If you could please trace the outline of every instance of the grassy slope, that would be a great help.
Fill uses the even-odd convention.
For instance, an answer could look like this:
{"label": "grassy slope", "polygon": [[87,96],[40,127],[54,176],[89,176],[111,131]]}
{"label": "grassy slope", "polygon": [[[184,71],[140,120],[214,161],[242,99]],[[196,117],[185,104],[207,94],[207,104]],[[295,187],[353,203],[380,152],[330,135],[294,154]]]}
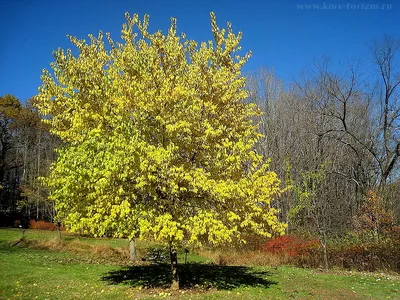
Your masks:
{"label": "grassy slope", "polygon": [[[106,299],[147,298],[152,299],[165,297],[168,292],[160,287],[148,290],[140,287],[149,281],[158,286],[166,283],[169,279],[164,276],[165,267],[123,267],[105,264],[83,263],[75,253],[28,249],[10,245],[8,241],[15,241],[23,235],[21,230],[0,229],[0,299]],[[174,295],[173,298],[186,299],[286,299],[290,298],[305,299],[313,298],[320,299],[400,299],[400,282],[399,278],[377,274],[366,274],[345,272],[327,273],[311,270],[288,267],[281,267],[277,269],[229,267],[206,265],[189,265],[181,269],[190,282],[213,287],[207,293],[198,288],[193,291],[185,289]],[[105,243],[113,247],[126,247],[126,240],[108,239],[81,239],[85,243]],[[24,235],[29,239],[43,239],[55,236],[55,232],[45,232],[29,230]],[[201,258],[193,256],[191,260],[201,260]],[[64,236],[72,240],[73,236]]]}

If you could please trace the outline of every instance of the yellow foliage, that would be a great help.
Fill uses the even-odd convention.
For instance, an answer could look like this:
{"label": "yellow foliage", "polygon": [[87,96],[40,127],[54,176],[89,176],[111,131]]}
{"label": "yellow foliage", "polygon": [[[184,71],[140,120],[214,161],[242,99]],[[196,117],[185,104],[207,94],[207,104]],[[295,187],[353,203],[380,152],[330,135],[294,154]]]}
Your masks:
{"label": "yellow foliage", "polygon": [[255,105],[246,103],[245,79],[241,74],[241,68],[251,55],[239,56],[241,33],[235,34],[229,24],[226,30],[218,28],[214,14],[210,14],[214,40],[199,44],[176,33],[176,20],[171,18],[171,27],[165,35],[160,31],[153,33],[148,32],[148,15],[141,21],[138,16],[126,14],[126,22],[123,26],[121,43],[115,43],[107,33],[108,47],[104,43],[102,31],[97,37],[89,35],[89,42],[72,37],[68,37],[80,54],[73,57],[71,49],[55,51],[55,62],[51,64],[54,73],[44,70],[39,94],[36,100],[37,107],[51,126],[51,131],[65,140],[65,145],[58,153],[58,158],[46,183],[52,188],[51,198],[57,202],[57,209],[65,218],[65,223],[71,230],[98,235],[113,233],[117,236],[149,235],[160,241],[198,243],[206,240],[215,244],[241,239],[242,233],[255,232],[264,236],[284,233],[285,225],[276,218],[277,211],[271,208],[270,202],[281,193],[280,182],[275,173],[268,170],[268,165],[253,149],[260,135],[252,121],[261,112]]}

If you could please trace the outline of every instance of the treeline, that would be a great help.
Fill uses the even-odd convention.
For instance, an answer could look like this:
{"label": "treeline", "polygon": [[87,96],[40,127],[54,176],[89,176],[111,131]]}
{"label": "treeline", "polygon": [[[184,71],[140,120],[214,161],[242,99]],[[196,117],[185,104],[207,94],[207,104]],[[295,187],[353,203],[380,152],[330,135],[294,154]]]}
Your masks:
{"label": "treeline", "polygon": [[258,146],[258,151],[271,159],[271,168],[278,173],[289,190],[275,204],[280,210],[281,218],[290,225],[287,231],[317,235],[323,243],[329,237],[340,236],[353,231],[370,231],[375,237],[399,223],[400,215],[400,182],[399,178],[400,134],[400,69],[398,64],[400,40],[388,37],[371,44],[370,54],[373,71],[366,72],[364,67],[356,63],[341,67],[332,67],[329,60],[325,59],[317,63],[292,84],[286,85],[269,70],[263,69],[249,76],[247,85],[250,92],[250,99],[261,107],[263,114],[259,119],[264,137]]}
{"label": "treeline", "polygon": [[[375,65],[374,72],[363,73],[360,66],[355,64],[333,69],[328,60],[323,60],[294,82],[286,85],[269,70],[262,69],[248,76],[249,100],[258,104],[263,113],[259,118],[263,138],[256,148],[258,152],[271,159],[271,169],[277,172],[287,190],[274,204],[280,211],[280,218],[289,224],[288,231],[319,236],[323,242],[329,236],[339,236],[358,228],[368,227],[378,235],[388,227],[398,224],[400,217],[400,183],[399,179],[400,133],[400,69],[397,64],[400,44],[398,39],[386,37],[371,46],[371,63]],[[55,213],[53,204],[47,200],[47,191],[40,183],[40,177],[45,177],[56,155],[55,150],[61,142],[50,133],[29,99],[24,106],[13,96],[7,95],[0,98],[0,209],[2,226],[11,225],[17,220],[41,220],[54,221]]]}
{"label": "treeline", "polygon": [[23,106],[18,99],[11,95],[0,96],[0,226],[22,225],[26,226],[30,219],[53,221],[55,214],[53,203],[47,201],[47,192],[38,179],[47,175],[51,164],[55,157],[54,149],[59,145],[59,141],[49,133],[48,128],[40,121],[40,117],[29,99]]}

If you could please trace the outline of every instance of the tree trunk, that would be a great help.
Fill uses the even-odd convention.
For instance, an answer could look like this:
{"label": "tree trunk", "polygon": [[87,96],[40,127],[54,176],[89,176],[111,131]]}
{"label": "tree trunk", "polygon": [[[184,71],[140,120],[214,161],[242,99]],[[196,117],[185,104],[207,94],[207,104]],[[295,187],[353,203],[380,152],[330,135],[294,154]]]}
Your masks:
{"label": "tree trunk", "polygon": [[[39,133],[38,148],[37,165],[37,179],[40,175],[40,163],[41,147],[40,149],[41,137]],[[36,209],[36,220],[39,221],[39,202],[40,188],[38,184],[37,191]],[[42,216],[43,218],[43,215]]]}
{"label": "tree trunk", "polygon": [[328,257],[327,252],[327,243],[325,233],[323,236],[323,241],[321,241],[322,248],[323,250],[323,254],[325,269],[327,272],[329,269]]}
{"label": "tree trunk", "polygon": [[60,242],[62,238],[61,233],[61,222],[57,222],[57,237]]}
{"label": "tree trunk", "polygon": [[136,262],[137,257],[136,256],[136,249],[135,238],[131,238],[129,241],[129,243],[130,257],[131,261]]}
{"label": "tree trunk", "polygon": [[175,248],[171,245],[170,246],[170,258],[171,264],[172,280],[171,289],[174,290],[179,290],[179,285],[178,266],[177,253]]}

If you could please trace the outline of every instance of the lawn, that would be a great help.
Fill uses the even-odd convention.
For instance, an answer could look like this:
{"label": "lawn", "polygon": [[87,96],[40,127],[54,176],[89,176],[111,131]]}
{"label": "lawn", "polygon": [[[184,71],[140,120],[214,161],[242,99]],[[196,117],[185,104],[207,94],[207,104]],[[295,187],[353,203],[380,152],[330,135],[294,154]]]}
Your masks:
{"label": "lawn", "polygon": [[[32,248],[32,244],[22,242],[13,246],[22,236],[22,230],[10,229],[0,229],[0,299],[161,299],[165,298],[182,299],[291,299],[400,299],[400,277],[378,273],[366,273],[335,271],[328,272],[284,266],[277,268],[234,266],[221,266],[204,263],[208,260],[192,253],[189,254],[189,264],[180,264],[181,291],[172,293],[167,288],[170,282],[168,265],[138,265],[116,264],[112,259],[109,263],[104,259],[88,259],[93,253],[79,252],[67,247],[62,250],[55,250]],[[73,244],[100,245],[113,248],[127,248],[127,241],[122,239],[102,239],[80,238],[78,244],[76,236],[63,234],[64,245]],[[48,240],[56,236],[55,232],[27,230],[24,235],[27,241]],[[152,244],[138,242],[138,247],[144,249]]]}

